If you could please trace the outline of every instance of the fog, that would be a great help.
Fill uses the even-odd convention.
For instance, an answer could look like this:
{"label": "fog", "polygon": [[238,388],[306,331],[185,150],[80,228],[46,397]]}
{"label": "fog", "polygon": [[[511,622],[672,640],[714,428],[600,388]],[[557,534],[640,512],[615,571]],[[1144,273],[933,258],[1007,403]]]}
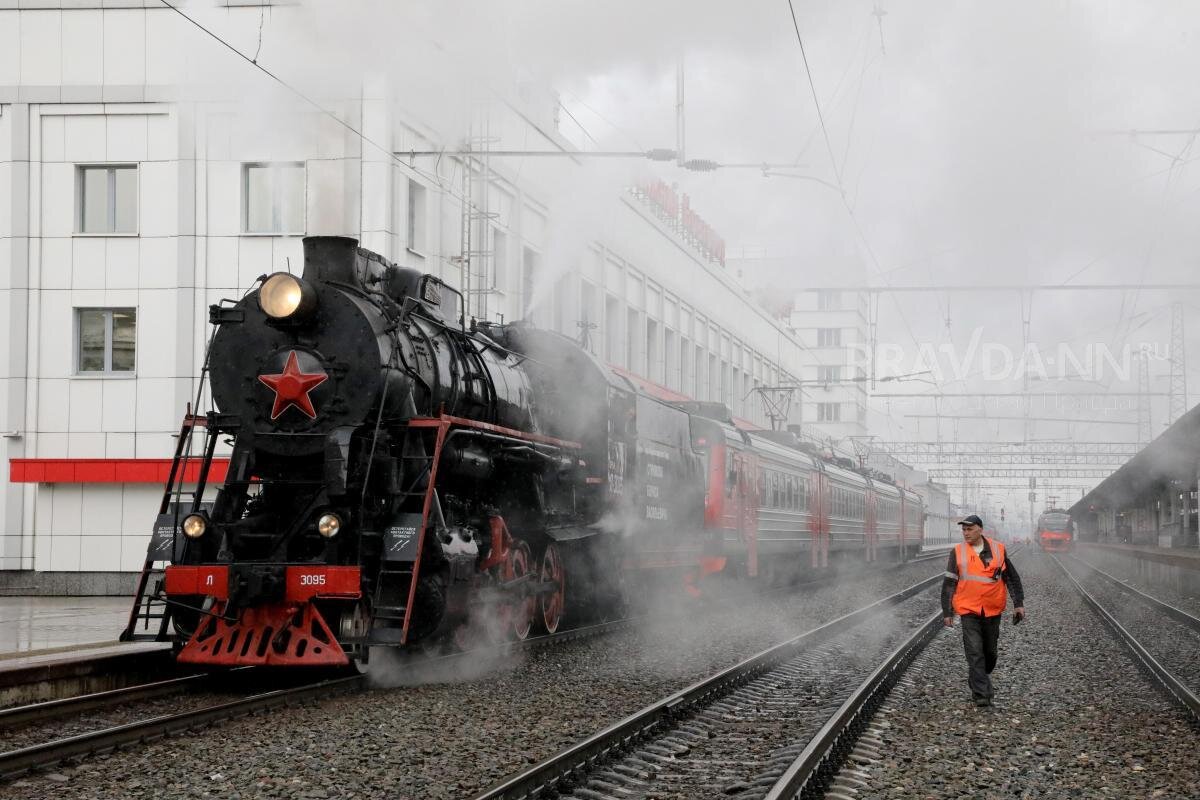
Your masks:
{"label": "fog", "polygon": [[[554,275],[573,266],[603,225],[605,200],[645,175],[673,183],[726,240],[731,263],[749,286],[780,290],[861,282],[880,287],[924,285],[1145,284],[1192,281],[1200,243],[1197,129],[1200,6],[1179,2],[1052,2],[900,4],[886,0],[794,4],[807,59],[806,69],[786,0],[729,3],[658,2],[386,3],[319,0],[284,10],[262,9],[257,27],[221,7],[192,2],[188,11],[311,99],[367,96],[373,81],[386,82],[443,146],[454,149],[470,131],[480,104],[515,98],[527,84],[558,94],[564,113],[558,129],[582,150],[639,150],[676,147],[676,70],[684,73],[686,157],[743,165],[699,173],[660,163],[606,160],[562,167],[546,188],[556,205],[537,302],[547,300]],[[1150,389],[1165,393],[1170,303],[1184,302],[1188,347],[1196,353],[1197,293],[1133,288],[1118,292],[939,292],[879,295],[879,342],[900,347],[908,370],[922,346],[949,348],[959,359],[974,337],[1019,354],[1104,346],[1117,353],[1150,344]],[[975,402],[871,398],[867,427],[888,440],[1070,439],[1132,441],[1135,415],[1129,408],[1079,412],[1071,424],[995,419],[1025,411]],[[249,115],[264,118],[304,102],[195,32],[180,39],[193,85],[235,85]],[[1020,391],[1027,385],[1017,370],[998,377],[977,363],[962,374],[882,387],[896,391]],[[1137,374],[1094,375],[1051,368],[1028,384],[1034,391],[1135,391]],[[989,422],[922,420],[933,413],[993,417]],[[1153,434],[1167,423],[1165,397],[1152,405]],[[1064,417],[1069,409],[1034,405],[1033,416]],[[530,142],[502,141],[497,147],[525,148]]]}

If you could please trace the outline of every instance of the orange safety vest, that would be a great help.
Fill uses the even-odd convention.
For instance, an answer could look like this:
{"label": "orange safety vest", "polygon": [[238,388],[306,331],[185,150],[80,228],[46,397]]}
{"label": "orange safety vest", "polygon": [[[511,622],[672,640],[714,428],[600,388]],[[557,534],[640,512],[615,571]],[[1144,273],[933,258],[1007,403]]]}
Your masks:
{"label": "orange safety vest", "polygon": [[993,553],[990,565],[985,567],[979,554],[966,541],[956,545],[957,574],[947,572],[948,576],[958,580],[952,603],[954,612],[959,615],[972,614],[991,617],[1002,615],[1007,601],[1007,591],[1001,575],[1007,567],[1004,544],[984,538]]}

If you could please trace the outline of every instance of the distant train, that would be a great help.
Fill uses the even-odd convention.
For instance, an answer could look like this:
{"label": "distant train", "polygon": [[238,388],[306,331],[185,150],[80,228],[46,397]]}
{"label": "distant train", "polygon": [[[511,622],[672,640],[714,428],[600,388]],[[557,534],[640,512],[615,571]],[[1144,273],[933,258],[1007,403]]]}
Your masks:
{"label": "distant train", "polygon": [[[523,639],[535,628],[551,631],[605,614],[670,583],[697,592],[697,579],[711,574],[782,579],[840,561],[896,559],[921,547],[925,512],[919,496],[847,461],[804,449],[791,433],[740,430],[722,404],[665,402],[648,396],[566,337],[522,324],[492,325],[465,321],[461,295],[436,277],[389,263],[346,238],[307,238],[303,276],[271,274],[238,302],[211,307],[215,332],[207,360],[216,411],[187,417],[125,637],[142,639],[137,623],[155,619],[158,639],[174,641],[181,662],[203,665],[335,665],[367,661],[371,648],[460,643],[482,625],[494,635]],[[202,454],[188,457],[184,442],[197,427],[206,433]],[[226,462],[213,458],[224,439],[233,444]],[[205,497],[206,485],[220,482],[214,499]]]}
{"label": "distant train", "polygon": [[1074,539],[1074,522],[1066,511],[1055,509],[1049,509],[1038,517],[1035,534],[1037,542],[1042,549],[1048,551],[1067,551],[1072,548]]}

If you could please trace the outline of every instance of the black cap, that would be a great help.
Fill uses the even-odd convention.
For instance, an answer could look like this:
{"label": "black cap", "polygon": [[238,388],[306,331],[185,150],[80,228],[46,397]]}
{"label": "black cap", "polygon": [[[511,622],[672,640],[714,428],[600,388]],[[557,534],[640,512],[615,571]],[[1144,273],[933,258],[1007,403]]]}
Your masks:
{"label": "black cap", "polygon": [[983,523],[979,516],[975,515],[968,515],[957,523],[960,526],[975,525],[983,528]]}

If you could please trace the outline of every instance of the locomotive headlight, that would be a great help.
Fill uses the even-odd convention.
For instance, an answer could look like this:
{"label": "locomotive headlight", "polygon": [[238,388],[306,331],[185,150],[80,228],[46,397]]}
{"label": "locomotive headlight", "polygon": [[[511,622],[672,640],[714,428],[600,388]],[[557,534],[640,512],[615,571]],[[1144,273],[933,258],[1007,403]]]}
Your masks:
{"label": "locomotive headlight", "polygon": [[336,514],[326,513],[321,516],[317,523],[317,530],[320,535],[326,538],[331,538],[337,535],[342,524],[340,519]]}
{"label": "locomotive headlight", "polygon": [[197,539],[204,535],[207,529],[207,521],[203,515],[197,514],[190,514],[182,521],[182,529],[185,535],[191,539]]}
{"label": "locomotive headlight", "polygon": [[269,317],[278,320],[297,320],[305,318],[316,308],[316,294],[312,287],[303,280],[288,273],[274,273],[263,281],[258,297],[260,306]]}

